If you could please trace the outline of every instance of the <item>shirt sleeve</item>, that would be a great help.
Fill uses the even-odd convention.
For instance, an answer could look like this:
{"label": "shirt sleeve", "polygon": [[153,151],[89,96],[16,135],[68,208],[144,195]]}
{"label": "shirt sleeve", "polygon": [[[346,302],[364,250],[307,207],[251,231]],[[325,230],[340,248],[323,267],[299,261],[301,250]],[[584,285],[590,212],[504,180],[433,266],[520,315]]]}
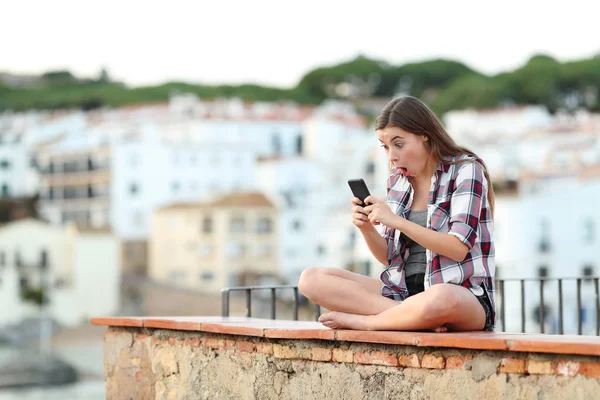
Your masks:
{"label": "shirt sleeve", "polygon": [[488,184],[484,174],[483,167],[478,162],[465,162],[460,168],[455,183],[455,189],[451,196],[449,229],[449,233],[457,237],[463,243],[467,245],[470,250],[476,243],[480,217],[486,201]]}
{"label": "shirt sleeve", "polygon": [[[388,177],[386,184],[386,201],[389,206],[390,204],[391,188],[395,185],[398,180],[398,177],[391,174]],[[390,243],[390,238],[392,238],[392,242],[391,245],[393,246],[394,229],[384,226],[382,230],[381,228],[379,231],[381,235],[388,243],[388,248]]]}

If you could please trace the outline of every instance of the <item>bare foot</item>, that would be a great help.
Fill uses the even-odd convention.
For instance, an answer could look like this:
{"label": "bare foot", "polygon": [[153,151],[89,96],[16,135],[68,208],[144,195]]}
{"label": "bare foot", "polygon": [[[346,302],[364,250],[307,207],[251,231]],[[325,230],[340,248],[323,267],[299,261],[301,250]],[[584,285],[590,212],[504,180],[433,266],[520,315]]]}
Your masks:
{"label": "bare foot", "polygon": [[341,312],[329,312],[320,316],[319,320],[323,325],[332,329],[345,329],[364,330],[368,330],[368,325],[367,320],[368,316],[353,314]]}

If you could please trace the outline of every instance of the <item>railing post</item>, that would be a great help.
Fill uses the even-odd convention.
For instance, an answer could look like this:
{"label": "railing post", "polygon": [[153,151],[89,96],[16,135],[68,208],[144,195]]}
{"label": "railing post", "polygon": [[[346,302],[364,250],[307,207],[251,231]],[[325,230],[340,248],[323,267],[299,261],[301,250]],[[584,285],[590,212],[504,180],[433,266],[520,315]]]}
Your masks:
{"label": "railing post", "polygon": [[501,313],[502,325],[503,331],[506,331],[505,307],[505,291],[504,284],[505,286],[505,281],[501,280],[503,281],[499,281],[500,285],[501,305]]}
{"label": "railing post", "polygon": [[525,334],[525,284],[525,280],[521,279],[520,281],[521,285],[521,332]]}
{"label": "railing post", "polygon": [[564,320],[563,313],[563,300],[562,283],[562,279],[558,279],[558,285],[559,305],[559,332],[560,334],[564,334],[564,325],[563,318]]}
{"label": "railing post", "polygon": [[544,293],[544,281],[542,277],[540,280],[540,304],[539,313],[540,323],[541,333],[544,334],[545,332],[545,314]]}
{"label": "railing post", "polygon": [[222,290],[222,311],[221,313],[222,317],[229,317],[229,308],[230,292],[229,288],[225,288],[223,289]]}
{"label": "railing post", "polygon": [[275,288],[271,288],[271,319],[276,319],[276,290]]}
{"label": "railing post", "polygon": [[246,313],[246,317],[250,318],[252,315],[251,302],[252,304],[251,298],[251,294],[252,290],[250,289],[246,289],[246,309],[247,307]]}
{"label": "railing post", "polygon": [[596,332],[596,336],[600,335],[600,308],[599,283],[599,279],[595,277],[594,281],[595,295],[595,310]]}
{"label": "railing post", "polygon": [[299,292],[298,287],[294,287],[294,304],[293,315],[293,319],[297,321],[299,318],[298,312],[299,304]]}
{"label": "railing post", "polygon": [[578,335],[582,335],[582,331],[581,300],[581,279],[577,277],[577,311]]}

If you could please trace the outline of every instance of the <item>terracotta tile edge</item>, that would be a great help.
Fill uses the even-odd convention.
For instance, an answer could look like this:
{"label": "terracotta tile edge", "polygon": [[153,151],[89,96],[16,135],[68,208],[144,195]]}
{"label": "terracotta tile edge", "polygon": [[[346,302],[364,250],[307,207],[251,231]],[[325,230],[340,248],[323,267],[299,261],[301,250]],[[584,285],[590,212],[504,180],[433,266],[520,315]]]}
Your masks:
{"label": "terracotta tile edge", "polygon": [[186,331],[202,331],[203,322],[179,321],[163,319],[143,318],[143,327],[151,329],[181,330]]}
{"label": "terracotta tile edge", "polygon": [[231,325],[216,323],[203,323],[201,327],[201,331],[204,332],[234,335],[260,337],[265,337],[265,328],[250,327],[243,325]]}
{"label": "terracotta tile edge", "polygon": [[143,321],[140,319],[125,318],[113,317],[100,317],[96,318],[90,318],[90,325],[100,326],[104,326],[111,327],[111,326],[118,327],[136,327],[143,328]]}
{"label": "terracotta tile edge", "polygon": [[304,330],[300,329],[296,330],[289,330],[273,328],[264,328],[264,338],[289,339],[314,339],[329,340],[333,341],[336,340],[336,331],[330,330]]}
{"label": "terracotta tile edge", "polygon": [[505,339],[479,337],[464,337],[464,338],[450,334],[435,334],[440,336],[438,337],[419,335],[418,334],[415,346],[420,347],[437,347],[463,349],[474,350],[510,351],[509,345]]}

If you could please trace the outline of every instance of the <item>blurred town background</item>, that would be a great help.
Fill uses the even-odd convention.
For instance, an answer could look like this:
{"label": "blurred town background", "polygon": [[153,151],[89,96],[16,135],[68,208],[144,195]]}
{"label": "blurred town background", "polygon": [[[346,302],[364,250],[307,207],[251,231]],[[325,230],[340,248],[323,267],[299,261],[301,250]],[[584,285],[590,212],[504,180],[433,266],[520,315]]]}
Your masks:
{"label": "blurred town background", "polygon": [[[496,276],[505,280],[502,289],[503,319],[498,331],[597,334],[600,216],[595,208],[600,194],[600,46],[586,32],[585,14],[557,40],[553,18],[523,20],[506,10],[500,12],[531,25],[531,34],[494,32],[481,21],[476,24],[496,46],[491,57],[485,36],[452,52],[442,48],[461,41],[457,35],[444,39],[442,30],[453,29],[436,13],[439,31],[414,39],[415,22],[382,22],[362,21],[359,9],[339,14],[340,22],[331,21],[332,9],[321,14],[300,12],[319,26],[329,24],[337,36],[321,30],[290,35],[289,43],[278,37],[290,21],[273,20],[246,5],[220,31],[203,31],[202,40],[213,42],[194,48],[192,15],[178,9],[145,11],[154,18],[165,12],[173,31],[151,30],[147,19],[135,22],[136,10],[124,5],[123,14],[99,5],[97,20],[50,25],[43,15],[59,9],[35,2],[42,16],[30,17],[54,35],[39,30],[8,45],[0,62],[0,372],[0,399],[95,399],[104,397],[101,344],[103,329],[89,326],[89,318],[101,316],[221,315],[221,288],[233,286],[295,284],[303,269],[313,266],[337,267],[377,277],[383,267],[372,257],[351,221],[348,179],[363,178],[374,195],[384,197],[388,162],[376,139],[372,122],[381,108],[394,96],[413,95],[425,101],[441,118],[454,140],[478,153],[488,165],[496,193]],[[48,367],[41,375],[79,383],[47,389],[20,385],[13,379],[27,375],[42,355]],[[74,36],[115,19],[114,32],[72,39],[78,46],[53,46],[67,34]],[[279,293],[277,318],[291,318],[293,291]],[[231,315],[245,315],[245,297],[232,294]],[[269,303],[257,295],[252,315],[269,317]],[[257,12],[256,25],[237,25],[245,12]],[[208,17],[224,21],[229,12],[216,4]],[[561,282],[549,280],[541,293],[539,278],[584,278]],[[313,310],[302,300],[301,319],[312,319]],[[8,6],[19,17],[32,2]],[[462,27],[456,27],[459,37],[479,35]],[[124,21],[137,28],[125,34]],[[137,50],[147,69],[134,59]],[[155,52],[150,62],[148,48]]]}

